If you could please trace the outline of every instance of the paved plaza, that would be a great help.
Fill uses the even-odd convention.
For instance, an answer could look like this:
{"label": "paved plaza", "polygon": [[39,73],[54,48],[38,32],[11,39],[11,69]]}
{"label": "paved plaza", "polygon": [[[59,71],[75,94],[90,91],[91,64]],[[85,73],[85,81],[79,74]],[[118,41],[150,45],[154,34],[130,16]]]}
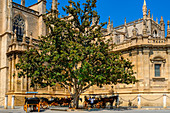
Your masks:
{"label": "paved plaza", "polygon": [[[97,113],[95,112],[100,113],[170,113],[170,110],[136,110],[130,109],[132,110],[95,110],[81,111],[60,111],[46,110],[41,110],[40,113],[75,113],[73,112],[78,113]],[[22,110],[24,109],[13,109],[15,110],[10,109],[6,110],[2,109],[0,109],[0,113],[24,113],[26,112]],[[39,113],[37,112],[27,112],[30,113]]]}

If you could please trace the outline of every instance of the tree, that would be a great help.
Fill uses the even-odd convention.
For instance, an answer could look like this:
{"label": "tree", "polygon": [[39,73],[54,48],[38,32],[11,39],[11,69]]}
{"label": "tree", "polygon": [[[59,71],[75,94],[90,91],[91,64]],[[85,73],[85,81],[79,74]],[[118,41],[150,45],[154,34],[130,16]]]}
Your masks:
{"label": "tree", "polygon": [[134,73],[132,69],[133,67],[132,63],[128,60],[124,59],[119,53],[112,52],[113,47],[110,43],[111,39],[105,39],[102,33],[102,28],[106,23],[99,24],[99,17],[95,9],[97,0],[85,0],[87,1],[80,6],[80,2],[75,3],[74,1],[70,0],[69,3],[73,6],[66,6],[63,10],[69,15],[62,18],[57,18],[56,16],[57,14],[53,12],[44,17],[44,20],[48,29],[50,29],[50,33],[46,36],[40,37],[39,49],[38,50],[34,48],[27,51],[20,60],[20,61],[17,65],[17,69],[22,70],[18,73],[20,77],[26,75],[31,79],[32,87],[37,83],[40,87],[53,86],[59,83],[63,88],[67,89],[70,94],[73,98],[74,107],[77,108],[79,96],[87,90],[94,85],[101,87],[106,84],[112,84],[123,83],[128,84],[137,82],[133,75]]}

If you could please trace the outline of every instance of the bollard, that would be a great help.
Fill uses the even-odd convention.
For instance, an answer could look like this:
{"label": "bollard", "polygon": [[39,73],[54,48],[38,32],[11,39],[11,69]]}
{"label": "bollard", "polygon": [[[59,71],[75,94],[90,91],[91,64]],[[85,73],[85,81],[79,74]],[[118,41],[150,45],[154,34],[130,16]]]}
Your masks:
{"label": "bollard", "polygon": [[12,104],[11,108],[14,109],[14,101],[15,97],[16,96],[12,95]]}
{"label": "bollard", "polygon": [[138,109],[142,108],[141,107],[141,96],[142,95],[138,94]]}
{"label": "bollard", "polygon": [[8,107],[8,95],[5,95],[5,102],[4,109],[7,109]]}
{"label": "bollard", "polygon": [[166,94],[163,94],[163,108],[167,108],[166,103]]}

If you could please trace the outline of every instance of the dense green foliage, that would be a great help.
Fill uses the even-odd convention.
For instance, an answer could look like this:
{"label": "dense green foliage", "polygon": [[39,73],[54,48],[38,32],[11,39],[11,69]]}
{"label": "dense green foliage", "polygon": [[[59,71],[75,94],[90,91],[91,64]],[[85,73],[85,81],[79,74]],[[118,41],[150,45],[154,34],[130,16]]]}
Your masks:
{"label": "dense green foliage", "polygon": [[72,1],[68,2],[73,5],[71,6],[73,7],[67,6],[63,8],[69,16],[61,18],[57,18],[55,13],[51,13],[44,17],[44,20],[47,26],[50,30],[50,33],[45,36],[40,37],[39,49],[33,48],[27,51],[22,57],[17,65],[17,69],[22,70],[18,73],[20,77],[22,76],[28,76],[28,78],[31,78],[32,88],[36,85],[40,87],[53,86],[58,83],[63,87],[67,89],[74,98],[75,106],[79,96],[89,88],[94,85],[101,87],[106,84],[112,84],[123,83],[128,84],[137,82],[134,76],[131,76],[135,73],[132,71],[133,66],[131,62],[125,59],[118,53],[111,52],[113,46],[109,43],[112,39],[106,40],[103,35],[101,31],[105,23],[98,24],[99,22],[99,17],[94,9],[96,6],[96,0],[86,0],[86,3],[83,4],[83,9],[79,2],[76,3]]}

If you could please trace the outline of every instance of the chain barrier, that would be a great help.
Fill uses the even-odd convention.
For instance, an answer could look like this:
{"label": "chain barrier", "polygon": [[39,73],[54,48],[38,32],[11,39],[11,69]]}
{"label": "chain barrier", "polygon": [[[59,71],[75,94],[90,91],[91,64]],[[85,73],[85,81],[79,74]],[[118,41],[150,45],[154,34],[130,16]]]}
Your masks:
{"label": "chain barrier", "polygon": [[141,98],[143,98],[145,100],[150,101],[154,101],[158,100],[164,96],[160,96],[159,98],[154,99],[150,99],[144,98],[142,95]]}
{"label": "chain barrier", "polygon": [[166,97],[170,99],[170,98],[167,94]]}
{"label": "chain barrier", "polygon": [[24,101],[20,99],[19,100],[16,96],[15,99],[21,102],[22,102]]}
{"label": "chain barrier", "polygon": [[2,101],[1,99],[0,101],[1,103],[4,99],[3,97]]}
{"label": "chain barrier", "polygon": [[138,96],[137,96],[131,100],[126,100],[120,97],[119,98],[124,101],[127,102],[131,102],[135,100]]}

